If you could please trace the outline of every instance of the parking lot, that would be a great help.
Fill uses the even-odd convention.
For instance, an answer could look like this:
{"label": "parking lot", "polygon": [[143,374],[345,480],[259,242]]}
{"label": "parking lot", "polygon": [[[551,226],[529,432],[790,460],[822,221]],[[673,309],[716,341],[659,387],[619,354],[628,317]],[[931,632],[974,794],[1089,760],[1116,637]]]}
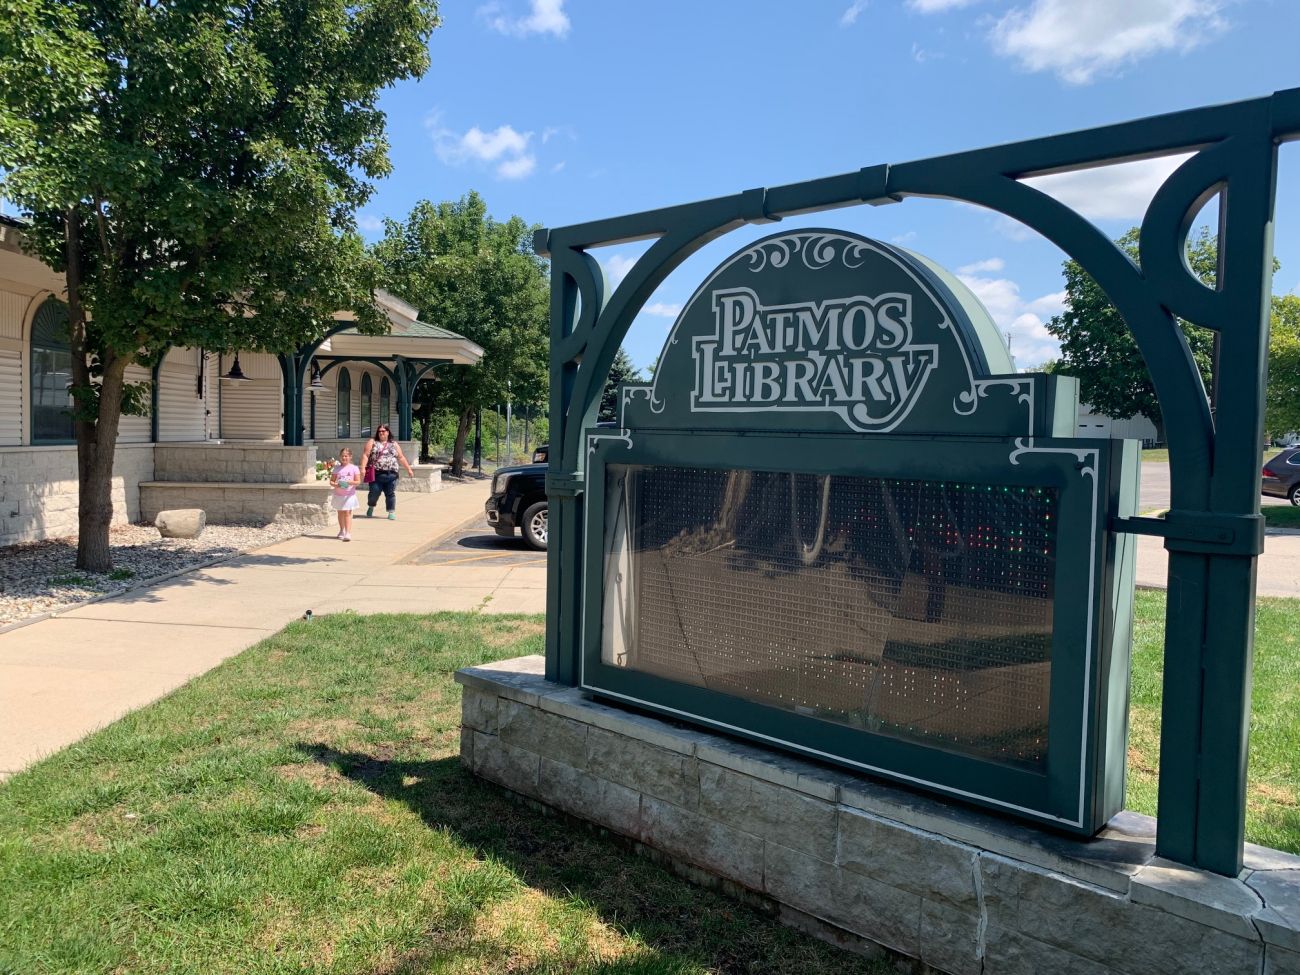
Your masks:
{"label": "parking lot", "polygon": [[521,567],[546,567],[546,553],[532,550],[518,538],[511,539],[498,536],[485,524],[464,526],[418,557],[418,564],[444,567],[463,566],[516,568]]}

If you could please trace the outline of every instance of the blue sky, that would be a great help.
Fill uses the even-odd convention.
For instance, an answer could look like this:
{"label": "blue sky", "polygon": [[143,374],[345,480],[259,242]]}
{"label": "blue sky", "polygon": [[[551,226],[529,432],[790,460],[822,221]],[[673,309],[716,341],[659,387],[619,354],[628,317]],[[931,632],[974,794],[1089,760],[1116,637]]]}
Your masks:
{"label": "blue sky", "polygon": [[[603,0],[443,0],[444,25],[431,38],[432,68],[425,78],[385,94],[394,169],[359,218],[363,233],[375,239],[383,216],[403,217],[419,199],[454,199],[478,189],[494,216],[558,226],[781,183],[1270,93],[1299,84],[1300,4],[1290,0],[764,0],[667,0],[645,5]],[[1006,331],[1020,366],[1040,364],[1056,350],[1041,324],[1060,309],[1062,253],[1041,238],[985,211],[943,202],[910,200],[899,206],[842,210],[785,221],[786,226],[833,226],[904,244],[960,272]],[[1049,187],[1115,237],[1134,224],[1171,162],[1159,161],[1060,177]],[[627,339],[627,350],[642,367],[655,359],[680,307],[711,268],[745,243],[776,228],[737,230],[693,257],[661,286]],[[1275,291],[1300,291],[1300,143],[1282,149],[1275,247],[1282,265]],[[597,252],[612,278],[624,273],[646,245],[626,245]]]}

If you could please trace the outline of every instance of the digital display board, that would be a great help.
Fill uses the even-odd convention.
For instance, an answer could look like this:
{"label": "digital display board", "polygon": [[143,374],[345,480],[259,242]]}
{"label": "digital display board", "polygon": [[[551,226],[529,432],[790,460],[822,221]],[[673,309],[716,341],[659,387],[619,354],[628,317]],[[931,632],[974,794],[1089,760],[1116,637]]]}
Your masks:
{"label": "digital display board", "polygon": [[1043,769],[1047,754],[1058,500],[1054,487],[678,467],[611,465],[606,470],[606,511],[617,511],[615,536],[626,583],[606,592],[602,642],[604,662],[848,726],[1027,769]]}

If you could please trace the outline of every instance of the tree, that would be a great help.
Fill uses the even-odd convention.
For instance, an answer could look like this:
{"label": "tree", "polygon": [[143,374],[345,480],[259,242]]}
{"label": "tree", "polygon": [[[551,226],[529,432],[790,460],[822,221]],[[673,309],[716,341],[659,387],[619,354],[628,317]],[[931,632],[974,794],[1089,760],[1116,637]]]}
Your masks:
{"label": "tree", "polygon": [[[1155,423],[1163,440],[1163,421],[1156,395],[1145,365],[1125,322],[1094,280],[1072,259],[1063,264],[1066,281],[1066,311],[1047,322],[1047,330],[1061,340],[1061,356],[1041,370],[1079,377],[1081,398],[1102,414],[1118,418],[1146,415]],[[1291,295],[1272,298],[1266,426],[1270,432],[1283,433],[1300,425],[1300,297]],[[1217,239],[1204,227],[1196,238],[1189,241],[1188,265],[1207,286],[1214,287],[1217,270]],[[1207,390],[1212,387],[1213,334],[1180,319],[1176,322],[1186,338]],[[1137,262],[1138,228],[1133,228],[1116,241]],[[1274,273],[1280,268],[1275,259]]]}
{"label": "tree", "polygon": [[172,346],[282,351],[323,333],[338,310],[351,309],[367,331],[384,327],[372,295],[378,272],[355,232],[354,214],[373,189],[367,181],[390,171],[378,92],[397,80],[421,75],[429,65],[427,40],[437,21],[435,0],[209,0],[183,4],[169,0],[0,0],[0,191],[23,210],[31,252],[66,276],[80,496],[78,566],[96,572],[110,569],[111,469],[121,414],[146,412],[147,385],[124,382],[127,366],[156,364]]}
{"label": "tree", "polygon": [[1300,430],[1300,295],[1290,294],[1273,298],[1269,350],[1269,378],[1266,395],[1266,429],[1275,436]]}
{"label": "tree", "polygon": [[[1066,309],[1048,322],[1045,328],[1061,342],[1061,354],[1052,371],[1079,378],[1081,398],[1099,413],[1122,419],[1141,414],[1149,417],[1162,432],[1163,422],[1158,401],[1142,356],[1123,318],[1094,280],[1072,259],[1064,262]],[[1188,258],[1191,269],[1207,284],[1213,285],[1217,266],[1216,240],[1205,230],[1190,243]],[[1210,389],[1213,348],[1213,333],[1179,320],[1178,325],[1186,338],[1207,389]],[[1133,228],[1116,241],[1136,263],[1138,256],[1138,228]]]}
{"label": "tree", "polygon": [[619,420],[618,388],[622,383],[643,381],[643,377],[624,349],[620,347],[614,359],[602,393],[598,414],[598,421],[611,422]]}
{"label": "tree", "polygon": [[420,310],[422,319],[466,336],[484,348],[483,359],[474,367],[437,370],[435,408],[450,408],[458,415],[452,462],[453,475],[463,474],[465,443],[477,408],[505,401],[508,392],[518,402],[544,402],[548,383],[549,327],[549,290],[546,262],[531,249],[534,228],[515,215],[503,223],[490,218],[483,199],[473,191],[456,202],[418,202],[405,222],[387,220],[384,237],[372,250],[382,266],[387,287]]}

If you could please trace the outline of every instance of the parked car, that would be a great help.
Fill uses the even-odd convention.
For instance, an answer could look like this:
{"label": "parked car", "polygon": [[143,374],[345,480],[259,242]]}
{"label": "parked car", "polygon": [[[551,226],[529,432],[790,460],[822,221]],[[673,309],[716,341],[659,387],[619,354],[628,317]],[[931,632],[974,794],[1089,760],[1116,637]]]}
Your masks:
{"label": "parked car", "polygon": [[537,550],[546,550],[547,544],[548,509],[545,482],[548,466],[545,462],[499,468],[493,476],[490,495],[485,504],[485,510],[488,522],[501,537],[514,537],[517,527],[526,544]]}
{"label": "parked car", "polygon": [[1262,471],[1262,493],[1271,496],[1288,498],[1292,505],[1300,506],[1300,447],[1293,447],[1282,451],[1266,462]]}
{"label": "parked car", "polygon": [[[490,497],[484,505],[488,522],[501,537],[513,537],[517,527],[528,546],[538,550],[545,550],[547,545],[548,509],[545,481],[548,468],[549,444],[542,444],[535,449],[531,464],[499,468],[493,478]],[[595,425],[603,429],[618,425],[610,421],[600,421]]]}

